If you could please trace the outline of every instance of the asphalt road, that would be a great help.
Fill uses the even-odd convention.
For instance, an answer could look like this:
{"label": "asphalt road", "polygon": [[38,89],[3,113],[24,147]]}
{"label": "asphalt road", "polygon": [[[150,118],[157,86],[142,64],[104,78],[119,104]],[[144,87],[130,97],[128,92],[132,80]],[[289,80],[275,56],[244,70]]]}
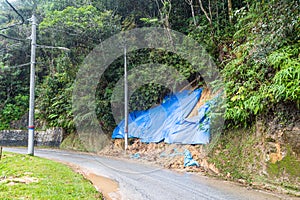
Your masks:
{"label": "asphalt road", "polygon": [[[203,176],[196,175],[189,173],[180,173],[168,170],[142,164],[132,161],[123,160],[119,159],[115,159],[88,154],[58,150],[44,149],[35,150],[35,156],[67,162],[79,166],[92,172],[95,174],[115,180],[119,183],[119,194],[123,199],[142,200],[164,200],[187,199],[204,200],[208,199],[213,200],[253,200],[282,199],[282,198],[265,192],[248,189],[232,183],[216,180]],[[28,151],[23,148],[4,148],[4,151],[7,151],[19,153],[25,153]]]}

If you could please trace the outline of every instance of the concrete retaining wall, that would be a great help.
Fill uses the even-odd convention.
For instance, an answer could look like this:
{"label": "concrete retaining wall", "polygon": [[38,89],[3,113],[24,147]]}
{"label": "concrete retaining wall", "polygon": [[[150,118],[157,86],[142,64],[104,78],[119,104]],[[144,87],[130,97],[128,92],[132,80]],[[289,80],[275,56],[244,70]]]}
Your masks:
{"label": "concrete retaining wall", "polygon": [[[35,146],[45,146],[58,147],[61,143],[63,136],[63,130],[60,128],[50,128],[52,129],[48,129],[45,131],[35,131]],[[27,146],[28,142],[28,131],[26,130],[2,130],[4,131],[0,131],[0,146]]]}

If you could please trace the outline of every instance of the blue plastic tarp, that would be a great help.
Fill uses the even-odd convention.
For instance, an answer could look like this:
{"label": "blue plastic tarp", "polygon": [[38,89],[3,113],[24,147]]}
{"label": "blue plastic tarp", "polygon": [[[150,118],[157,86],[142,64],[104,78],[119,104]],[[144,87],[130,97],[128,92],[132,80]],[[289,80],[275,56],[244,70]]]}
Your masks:
{"label": "blue plastic tarp", "polygon": [[189,150],[185,149],[184,154],[184,167],[191,166],[195,166],[199,167],[200,166],[198,162],[193,159],[191,154]]}
{"label": "blue plastic tarp", "polygon": [[[208,103],[204,104],[198,111],[198,115],[191,118],[187,118],[196,105],[200,98],[201,97],[202,89],[198,89],[194,91],[187,90],[165,97],[162,104],[158,106],[145,111],[134,111],[129,114],[128,131],[128,138],[140,138],[142,142],[150,143],[153,142],[157,143],[163,141],[167,143],[192,144],[207,144],[209,141],[209,125],[210,121],[208,115],[210,104]],[[120,138],[124,138],[124,120],[122,120],[115,129],[112,135],[112,139]]]}

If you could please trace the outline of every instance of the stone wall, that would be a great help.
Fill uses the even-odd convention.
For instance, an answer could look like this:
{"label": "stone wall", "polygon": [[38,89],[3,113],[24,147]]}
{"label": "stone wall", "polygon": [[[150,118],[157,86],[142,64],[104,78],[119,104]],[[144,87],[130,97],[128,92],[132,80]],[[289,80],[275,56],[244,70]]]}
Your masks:
{"label": "stone wall", "polygon": [[[63,135],[63,130],[60,128],[50,128],[52,129],[48,129],[45,131],[35,131],[35,146],[44,146],[59,147],[62,141]],[[4,131],[0,131],[0,146],[27,146],[28,142],[28,131],[26,130],[2,130]]]}

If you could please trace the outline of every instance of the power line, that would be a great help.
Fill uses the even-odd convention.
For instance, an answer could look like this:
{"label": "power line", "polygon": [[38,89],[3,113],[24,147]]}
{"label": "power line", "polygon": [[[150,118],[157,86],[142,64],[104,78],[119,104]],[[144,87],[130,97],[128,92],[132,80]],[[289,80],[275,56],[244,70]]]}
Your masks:
{"label": "power line", "polygon": [[10,2],[7,1],[9,0],[5,0],[8,5],[13,9],[16,14],[17,12],[17,15],[21,18],[21,22],[19,23],[13,24],[6,27],[0,29],[0,31],[8,29],[18,25],[23,25],[25,21],[23,17],[17,10]]}
{"label": "power line", "polygon": [[0,36],[4,37],[5,38],[13,40],[23,42],[27,40],[25,39],[21,39],[8,36],[1,33],[0,32]]}
{"label": "power line", "polygon": [[4,45],[3,44],[0,48],[0,53],[2,51],[9,50],[11,48],[22,45],[24,44],[21,42],[15,42],[17,43],[10,44],[6,44],[6,46]]}
{"label": "power line", "polygon": [[[8,5],[13,9],[16,14],[17,12],[17,15],[21,18],[21,22],[19,23],[13,24],[0,29],[0,31],[6,30],[7,29],[12,28],[16,26],[23,25],[25,21],[24,18],[13,5],[9,2],[7,1],[9,0],[5,0]],[[22,41],[22,42],[26,40],[24,39],[22,39],[11,37],[7,35],[0,33],[0,37],[1,36],[8,39],[18,41]]]}
{"label": "power line", "polygon": [[2,54],[5,53],[14,52],[15,50],[26,51],[24,50],[19,48],[21,45],[24,46],[24,43],[18,42],[11,45],[7,45],[6,47],[0,47],[0,55],[4,55]]}

